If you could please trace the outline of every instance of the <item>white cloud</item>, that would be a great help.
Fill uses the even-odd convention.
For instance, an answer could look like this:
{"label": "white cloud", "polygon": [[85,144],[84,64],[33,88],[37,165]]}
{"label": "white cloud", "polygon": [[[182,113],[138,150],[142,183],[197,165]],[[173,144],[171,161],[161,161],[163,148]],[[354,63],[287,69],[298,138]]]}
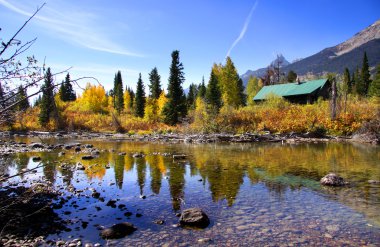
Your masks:
{"label": "white cloud", "polygon": [[226,56],[226,57],[231,55],[230,54],[232,50],[240,41],[244,36],[246,32],[250,22],[252,15],[256,8],[258,4],[258,2],[257,0],[251,9],[248,16],[247,17],[245,21],[242,29],[239,36],[237,38],[233,43],[229,49]]}
{"label": "white cloud", "polygon": [[[143,57],[143,55],[129,50],[112,40],[109,34],[105,32],[105,28],[102,28],[100,23],[102,23],[98,16],[92,13],[77,10],[72,6],[60,6],[59,8],[55,9],[47,5],[34,17],[38,22],[39,25],[43,26],[50,35],[58,35],[63,40],[94,50],[121,55],[139,57]],[[25,4],[21,7],[15,5],[6,0],[0,0],[0,4],[9,9],[19,14],[30,17],[35,10],[30,11],[25,9]]]}

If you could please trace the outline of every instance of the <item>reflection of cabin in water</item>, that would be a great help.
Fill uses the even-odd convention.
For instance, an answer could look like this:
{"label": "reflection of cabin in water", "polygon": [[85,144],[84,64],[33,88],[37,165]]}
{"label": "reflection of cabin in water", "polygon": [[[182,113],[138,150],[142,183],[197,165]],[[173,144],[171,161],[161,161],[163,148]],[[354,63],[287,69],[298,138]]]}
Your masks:
{"label": "reflection of cabin in water", "polygon": [[259,102],[264,100],[272,94],[283,97],[285,99],[293,103],[298,103],[302,104],[311,103],[315,102],[319,97],[326,99],[329,97],[330,82],[326,79],[319,79],[321,80],[316,80],[301,82],[300,81],[293,83],[280,84],[265,86],[260,90],[254,98],[254,102]]}

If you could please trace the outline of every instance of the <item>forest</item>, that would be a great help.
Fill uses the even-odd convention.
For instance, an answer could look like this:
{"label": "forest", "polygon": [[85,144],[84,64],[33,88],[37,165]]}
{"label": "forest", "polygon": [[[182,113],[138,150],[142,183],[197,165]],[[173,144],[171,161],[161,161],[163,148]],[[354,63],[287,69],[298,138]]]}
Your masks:
{"label": "forest", "polygon": [[[19,86],[16,93],[6,91],[0,83],[0,103],[6,111],[6,117],[2,119],[1,126],[2,130],[37,130],[52,131],[57,130],[136,133],[143,134],[174,132],[191,133],[215,133],[219,132],[236,133],[270,131],[271,133],[310,132],[317,131],[325,134],[340,135],[349,135],[358,130],[364,123],[378,118],[378,108],[380,92],[380,64],[371,78],[366,53],[364,53],[361,70],[357,69],[352,74],[346,69],[343,75],[335,74],[325,75],[331,80],[335,81],[337,93],[336,116],[331,118],[331,101],[321,99],[311,105],[292,104],[275,95],[270,95],[263,103],[254,103],[253,98],[262,86],[294,81],[298,77],[292,70],[286,76],[280,73],[280,68],[268,69],[270,73],[263,78],[251,77],[245,87],[231,58],[227,56],[225,64],[213,64],[207,84],[204,80],[199,84],[191,84],[187,96],[184,91],[183,84],[185,80],[184,67],[180,61],[179,50],[171,53],[172,60],[169,73],[168,86],[166,90],[162,87],[161,77],[156,67],[151,70],[148,83],[143,82],[140,75],[135,88],[124,87],[121,71],[115,73],[113,89],[107,92],[101,84],[87,84],[82,93],[75,92],[72,81],[69,72],[61,83],[55,82],[51,69],[47,68],[43,76],[43,83],[40,89],[41,93],[31,106],[25,88]],[[150,91],[146,96],[146,85]]]}

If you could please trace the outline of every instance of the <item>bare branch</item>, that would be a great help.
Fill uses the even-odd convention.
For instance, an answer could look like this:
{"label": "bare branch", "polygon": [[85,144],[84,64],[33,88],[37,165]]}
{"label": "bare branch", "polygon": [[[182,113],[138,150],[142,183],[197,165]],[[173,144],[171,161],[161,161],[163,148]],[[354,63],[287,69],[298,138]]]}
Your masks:
{"label": "bare branch", "polygon": [[34,13],[23,25],[13,36],[5,45],[1,51],[0,52],[0,56],[3,55],[3,54],[10,45],[12,44],[13,40],[15,40],[16,37],[28,23],[46,4],[47,3],[43,3],[41,7],[38,7],[36,11]]}

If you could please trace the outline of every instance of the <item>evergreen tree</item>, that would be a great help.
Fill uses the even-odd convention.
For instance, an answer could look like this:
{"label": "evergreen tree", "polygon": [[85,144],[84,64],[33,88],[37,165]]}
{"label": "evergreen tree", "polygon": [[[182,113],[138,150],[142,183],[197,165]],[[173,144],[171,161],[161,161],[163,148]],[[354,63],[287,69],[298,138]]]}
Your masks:
{"label": "evergreen tree", "polygon": [[40,106],[42,101],[42,99],[41,95],[38,95],[38,96],[34,102],[33,106],[36,107],[36,106]]}
{"label": "evergreen tree", "polygon": [[378,64],[376,68],[376,73],[374,77],[374,79],[371,83],[369,89],[368,95],[372,97],[374,96],[376,97],[380,97],[380,64]]}
{"label": "evergreen tree", "polygon": [[154,99],[158,99],[162,91],[161,87],[160,78],[161,78],[158,72],[156,67],[152,69],[152,70],[149,74],[149,80],[150,82],[149,87],[150,93],[150,97]]}
{"label": "evergreen tree", "polygon": [[128,87],[126,90],[127,90],[130,96],[130,104],[129,106],[131,110],[134,108],[134,104],[135,94],[133,90],[134,89],[132,89]]}
{"label": "evergreen tree", "polygon": [[221,93],[219,88],[219,84],[216,76],[211,69],[210,79],[207,86],[206,95],[206,102],[208,103],[212,110],[218,113],[222,105]]}
{"label": "evergreen tree", "polygon": [[202,79],[202,83],[200,84],[198,88],[198,92],[197,97],[199,97],[203,99],[206,97],[206,91],[207,89],[205,85],[204,76]]}
{"label": "evergreen tree", "polygon": [[358,85],[359,83],[360,85],[360,72],[358,66],[354,72],[353,71],[352,80],[352,92],[356,94],[359,94],[357,89]]}
{"label": "evergreen tree", "polygon": [[27,96],[26,88],[24,88],[21,84],[18,88],[17,96],[16,98],[16,102],[18,102],[16,109],[19,111],[24,111],[30,107],[30,105]]}
{"label": "evergreen tree", "polygon": [[191,110],[195,109],[195,101],[198,93],[198,89],[196,85],[193,82],[189,87],[189,91],[188,95],[187,100],[188,109],[193,109]]}
{"label": "evergreen tree", "polygon": [[138,117],[144,117],[144,111],[146,99],[145,98],[145,92],[143,82],[141,78],[141,74],[140,72],[139,77],[137,84],[135,102],[135,115]]}
{"label": "evergreen tree", "polygon": [[367,96],[370,83],[370,76],[368,60],[366,52],[365,51],[363,59],[363,63],[360,76],[359,82],[356,87],[358,94],[362,96]]}
{"label": "evergreen tree", "polygon": [[179,117],[185,117],[187,109],[186,108],[186,99],[183,91],[182,84],[185,79],[184,77],[183,66],[179,59],[179,52],[180,51],[176,50],[171,53],[172,61],[170,68],[170,73],[168,83],[168,92],[167,97],[168,101],[165,105],[162,113],[164,118],[164,122],[168,124],[173,125],[177,124],[179,120]]}
{"label": "evergreen tree", "polygon": [[246,104],[246,94],[244,93],[245,89],[243,82],[241,78],[239,78],[237,87],[238,89],[238,101],[239,99],[238,104],[240,106],[245,106]]}
{"label": "evergreen tree", "polygon": [[295,82],[297,78],[297,74],[292,70],[291,69],[288,73],[287,77],[287,81],[290,82]]}
{"label": "evergreen tree", "polygon": [[53,87],[54,89],[53,78],[50,69],[51,68],[48,68],[45,75],[44,84],[41,89],[42,93],[42,97],[40,105],[39,123],[43,125],[48,123],[50,119],[53,115],[52,114],[56,113],[56,108],[54,98],[54,94]]}
{"label": "evergreen tree", "polygon": [[76,95],[74,90],[73,89],[71,82],[69,73],[67,73],[67,74],[64,81],[62,82],[59,90],[60,98],[61,100],[65,102],[68,101],[75,101],[76,99]]}
{"label": "evergreen tree", "polygon": [[114,107],[117,111],[119,115],[121,112],[124,108],[124,101],[123,86],[121,72],[119,71],[115,74],[114,82],[113,95],[113,99]]}
{"label": "evergreen tree", "polygon": [[66,92],[65,83],[64,79],[61,83],[59,90],[59,96],[61,100],[65,102],[66,100],[67,102]]}
{"label": "evergreen tree", "polygon": [[347,92],[348,94],[352,93],[352,81],[350,75],[349,69],[346,67],[344,71],[343,78],[343,83],[345,88],[347,88]]}

